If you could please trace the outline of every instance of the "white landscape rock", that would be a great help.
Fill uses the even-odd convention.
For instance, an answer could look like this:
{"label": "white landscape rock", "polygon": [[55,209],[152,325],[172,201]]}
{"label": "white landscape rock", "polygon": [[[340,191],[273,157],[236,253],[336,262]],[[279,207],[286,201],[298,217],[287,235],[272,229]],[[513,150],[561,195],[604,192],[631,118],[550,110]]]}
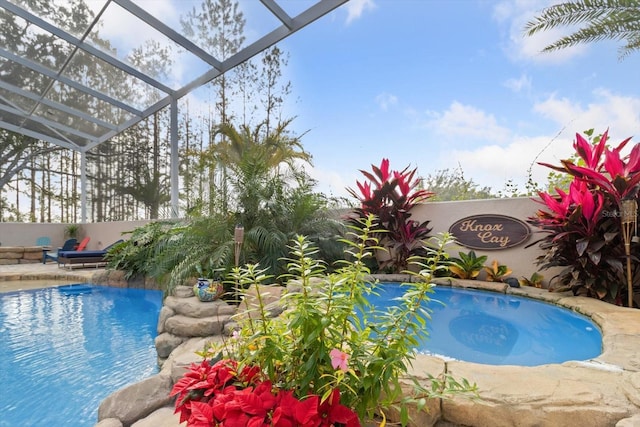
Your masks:
{"label": "white landscape rock", "polygon": [[236,308],[222,300],[216,300],[208,302],[201,301],[196,297],[179,298],[177,297],[170,296],[165,299],[164,305],[173,310],[176,314],[196,318],[210,317],[218,315],[227,315],[235,313]]}

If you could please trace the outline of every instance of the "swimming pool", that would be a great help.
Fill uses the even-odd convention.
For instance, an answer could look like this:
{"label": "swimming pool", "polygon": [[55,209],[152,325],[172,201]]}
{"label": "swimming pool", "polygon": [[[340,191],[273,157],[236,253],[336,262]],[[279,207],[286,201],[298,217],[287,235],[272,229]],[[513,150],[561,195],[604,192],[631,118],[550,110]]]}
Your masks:
{"label": "swimming pool", "polygon": [[97,421],[97,408],[102,400],[125,385],[147,378],[158,371],[154,341],[158,316],[162,303],[162,293],[158,291],[114,288],[84,285],[75,285],[0,294],[0,383],[3,390],[0,394],[0,427],[35,426],[62,426],[76,427],[93,426]]}
{"label": "swimming pool", "polygon": [[[598,327],[589,318],[564,308],[527,298],[493,292],[437,286],[428,306],[432,311],[432,318],[428,323],[429,338],[421,343],[419,352],[464,361],[495,365],[511,365],[532,366],[576,360],[586,360],[599,356],[602,351],[602,334]],[[393,299],[401,295],[405,289],[397,283],[384,283],[377,290],[378,296],[371,295],[368,299],[378,310],[396,303]]]}

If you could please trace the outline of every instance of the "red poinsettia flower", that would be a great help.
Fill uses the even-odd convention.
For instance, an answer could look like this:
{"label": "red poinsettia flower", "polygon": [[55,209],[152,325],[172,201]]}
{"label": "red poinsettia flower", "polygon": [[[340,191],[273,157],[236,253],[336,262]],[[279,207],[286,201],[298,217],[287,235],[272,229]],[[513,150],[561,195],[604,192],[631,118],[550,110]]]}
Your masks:
{"label": "red poinsettia flower", "polygon": [[319,409],[319,405],[320,398],[316,395],[311,395],[300,401],[296,405],[294,409],[294,416],[297,423],[301,426],[316,427],[320,425]]}
{"label": "red poinsettia flower", "polygon": [[266,381],[253,388],[250,387],[245,389],[241,392],[236,394],[236,398],[239,402],[240,406],[245,413],[252,417],[258,417],[264,419],[268,412],[272,410],[276,403],[276,398],[272,392],[272,386],[270,381]]}
{"label": "red poinsettia flower", "polygon": [[214,427],[213,411],[211,406],[207,403],[199,402],[195,401],[191,403],[191,416],[188,421],[189,427]]}
{"label": "red poinsettia flower", "polygon": [[235,386],[229,386],[217,393],[215,397],[211,402],[212,412],[214,418],[218,421],[223,420],[226,416],[226,404],[231,401],[235,398],[235,391],[237,390]]}
{"label": "red poinsettia flower", "polygon": [[[229,396],[224,398],[225,402],[222,408],[221,416],[216,418],[220,425],[227,427],[246,427],[250,419],[250,416],[244,412],[240,401],[237,396],[244,392],[249,393],[253,390],[249,389],[240,390],[236,390],[230,393],[230,399]],[[218,412],[214,406],[214,413],[218,413]]]}
{"label": "red poinsettia flower", "polygon": [[328,399],[320,404],[318,411],[319,411],[321,419],[321,426],[326,427],[334,426],[337,422],[347,427],[361,427],[361,425],[357,414],[347,407],[339,403],[340,401],[340,391],[336,387],[332,392]]}
{"label": "red poinsettia flower", "polygon": [[170,396],[174,396],[178,394],[182,394],[193,389],[206,386],[206,381],[211,371],[211,367],[207,361],[203,359],[203,362],[198,365],[194,363],[190,366],[189,370],[185,373],[181,379],[175,383],[171,391]]}
{"label": "red poinsettia flower", "polygon": [[[246,366],[237,374],[238,363],[232,360],[223,360],[211,366],[206,361],[198,365],[194,363],[172,390],[172,396],[177,394],[180,399],[176,401],[176,413],[180,411],[180,423],[187,422],[187,427],[326,427],[338,425],[346,427],[360,427],[359,420],[354,412],[340,403],[340,393],[338,389],[333,390],[328,399],[322,404],[318,395],[309,395],[300,400],[295,397],[292,390],[277,390],[269,380],[264,380],[261,370],[255,366]],[[338,366],[346,362],[345,354],[336,349],[334,353]]]}
{"label": "red poinsettia flower", "polygon": [[247,384],[256,384],[261,377],[262,372],[259,366],[255,365],[248,366],[244,366],[238,376],[239,380]]}
{"label": "red poinsettia flower", "polygon": [[277,393],[276,399],[277,399],[276,407],[272,415],[273,427],[293,427],[298,425],[295,421],[296,408],[301,402],[293,396],[293,392],[290,390],[282,390]]}

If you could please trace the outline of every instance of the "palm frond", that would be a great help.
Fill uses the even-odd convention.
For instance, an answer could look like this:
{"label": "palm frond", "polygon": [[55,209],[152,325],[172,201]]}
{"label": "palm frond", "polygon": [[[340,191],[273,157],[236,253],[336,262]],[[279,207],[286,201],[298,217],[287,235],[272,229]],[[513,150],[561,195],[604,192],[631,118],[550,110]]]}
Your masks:
{"label": "palm frond", "polygon": [[584,25],[572,33],[544,47],[543,52],[555,51],[580,44],[609,40],[628,41],[625,45],[620,48],[620,56],[623,57],[629,53],[639,49],[638,42],[640,35],[640,0],[577,0],[551,6],[543,10],[540,15],[525,25],[525,34],[531,36],[540,32],[561,27],[568,27]]}

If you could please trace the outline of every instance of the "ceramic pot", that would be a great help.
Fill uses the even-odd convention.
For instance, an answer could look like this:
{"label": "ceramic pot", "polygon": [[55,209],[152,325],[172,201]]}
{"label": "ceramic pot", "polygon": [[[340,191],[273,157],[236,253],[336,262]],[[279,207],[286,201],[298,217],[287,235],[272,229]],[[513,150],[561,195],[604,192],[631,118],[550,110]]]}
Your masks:
{"label": "ceramic pot", "polygon": [[213,301],[219,298],[224,293],[224,288],[222,283],[214,280],[210,281],[204,278],[198,278],[198,282],[193,286],[194,293],[199,300],[204,302],[208,302]]}

